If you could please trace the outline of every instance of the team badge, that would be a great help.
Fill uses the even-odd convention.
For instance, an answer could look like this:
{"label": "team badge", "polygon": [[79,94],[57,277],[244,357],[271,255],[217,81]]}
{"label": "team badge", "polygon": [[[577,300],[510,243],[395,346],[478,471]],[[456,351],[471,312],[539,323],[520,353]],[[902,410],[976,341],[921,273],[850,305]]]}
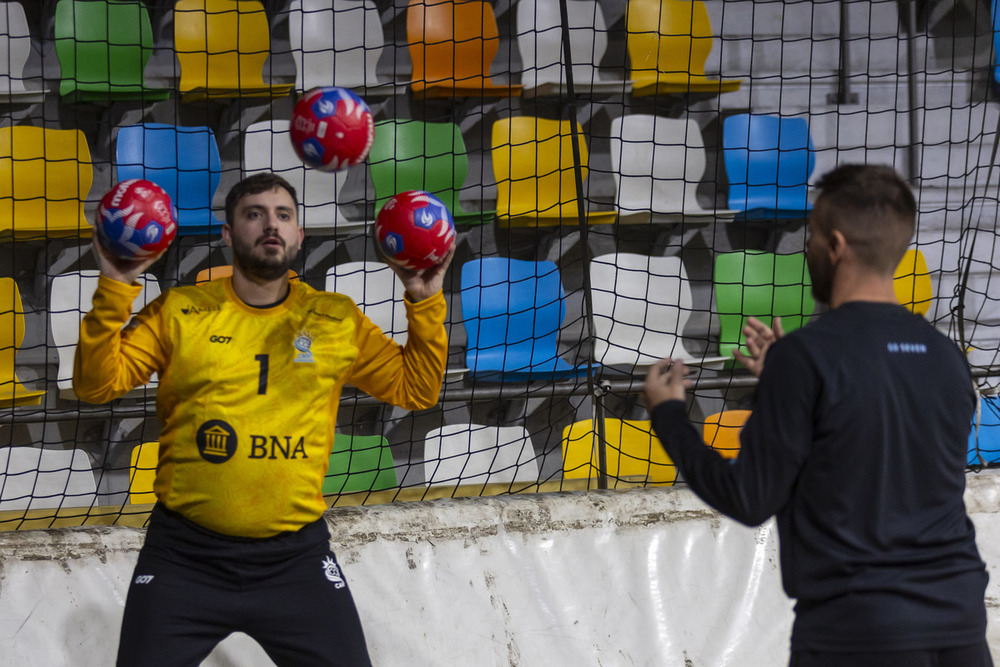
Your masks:
{"label": "team badge", "polygon": [[311,349],[312,339],[306,332],[300,332],[293,342],[294,347],[297,353],[294,362],[299,363],[314,363],[314,358]]}
{"label": "team badge", "polygon": [[326,577],[337,589],[343,588],[347,585],[341,574],[338,566],[332,558],[328,556],[322,563],[323,570]]}

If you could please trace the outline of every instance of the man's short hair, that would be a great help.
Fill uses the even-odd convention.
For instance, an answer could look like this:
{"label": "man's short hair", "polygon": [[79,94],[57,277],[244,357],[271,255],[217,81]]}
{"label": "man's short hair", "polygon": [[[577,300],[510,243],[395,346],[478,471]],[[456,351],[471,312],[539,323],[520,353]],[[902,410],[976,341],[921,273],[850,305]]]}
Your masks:
{"label": "man's short hair", "polygon": [[913,237],[916,221],[916,203],[910,187],[891,166],[849,164],[838,167],[824,175],[818,184],[820,191],[813,214],[814,229],[828,238],[834,230],[840,231],[863,264],[882,274],[893,274]]}
{"label": "man's short hair", "polygon": [[263,172],[247,177],[232,187],[227,196],[225,204],[225,210],[226,222],[232,226],[234,220],[236,207],[241,200],[248,196],[270,191],[277,188],[281,188],[287,191],[294,202],[296,211],[298,210],[298,201],[296,192],[294,187],[279,175],[267,172]]}

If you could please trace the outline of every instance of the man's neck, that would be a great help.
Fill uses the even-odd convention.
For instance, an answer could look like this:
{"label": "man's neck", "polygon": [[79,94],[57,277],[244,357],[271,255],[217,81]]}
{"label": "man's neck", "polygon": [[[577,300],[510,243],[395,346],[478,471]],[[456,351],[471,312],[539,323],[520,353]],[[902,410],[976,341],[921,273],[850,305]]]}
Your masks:
{"label": "man's neck", "polygon": [[830,305],[833,309],[845,303],[860,301],[899,304],[894,290],[893,279],[869,274],[859,274],[854,276],[835,279]]}
{"label": "man's neck", "polygon": [[287,272],[283,277],[270,281],[258,282],[251,279],[234,267],[232,279],[234,291],[241,301],[251,306],[259,307],[273,305],[279,303],[288,295],[290,288],[289,278]]}

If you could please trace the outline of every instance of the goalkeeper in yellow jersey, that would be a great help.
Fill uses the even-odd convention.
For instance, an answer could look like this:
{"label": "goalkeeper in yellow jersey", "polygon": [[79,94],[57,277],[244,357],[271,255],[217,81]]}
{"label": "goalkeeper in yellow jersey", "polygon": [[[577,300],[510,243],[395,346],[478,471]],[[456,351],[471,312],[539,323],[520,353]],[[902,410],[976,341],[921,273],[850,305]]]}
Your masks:
{"label": "goalkeeper in yellow jersey", "polygon": [[362,666],[370,664],[360,620],[344,576],[330,547],[321,487],[329,461],[341,388],[347,383],[391,404],[419,410],[436,404],[446,365],[445,301],[441,286],[454,249],[438,265],[416,273],[392,266],[407,290],[408,343],[400,347],[372,324],[349,298],[289,281],[289,270],[303,240],[295,189],[275,174],[258,174],[239,182],[228,194],[223,239],[233,250],[233,277],[167,291],[129,322],[132,303],[141,290],[134,280],[156,260],[120,261],[97,244],[102,269],[91,312],[84,317],[75,361],[74,388],[81,399],[98,404],[113,400],[158,373],[157,412],[161,427],[155,489],[157,499],[127,597],[117,663],[121,666],[197,666],[224,637],[241,631],[256,639],[278,666]]}

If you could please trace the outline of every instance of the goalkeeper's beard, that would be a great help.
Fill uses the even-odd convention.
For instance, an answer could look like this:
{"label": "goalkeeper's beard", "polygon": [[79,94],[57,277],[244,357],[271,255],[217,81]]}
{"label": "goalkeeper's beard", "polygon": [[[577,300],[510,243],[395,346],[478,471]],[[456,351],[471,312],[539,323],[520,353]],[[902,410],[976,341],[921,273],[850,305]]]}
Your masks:
{"label": "goalkeeper's beard", "polygon": [[299,245],[297,241],[287,246],[282,240],[280,251],[272,251],[273,246],[266,246],[260,245],[264,238],[273,238],[268,236],[259,239],[252,245],[234,238],[232,244],[234,265],[245,275],[256,282],[268,282],[285,277],[290,269],[298,253]]}

